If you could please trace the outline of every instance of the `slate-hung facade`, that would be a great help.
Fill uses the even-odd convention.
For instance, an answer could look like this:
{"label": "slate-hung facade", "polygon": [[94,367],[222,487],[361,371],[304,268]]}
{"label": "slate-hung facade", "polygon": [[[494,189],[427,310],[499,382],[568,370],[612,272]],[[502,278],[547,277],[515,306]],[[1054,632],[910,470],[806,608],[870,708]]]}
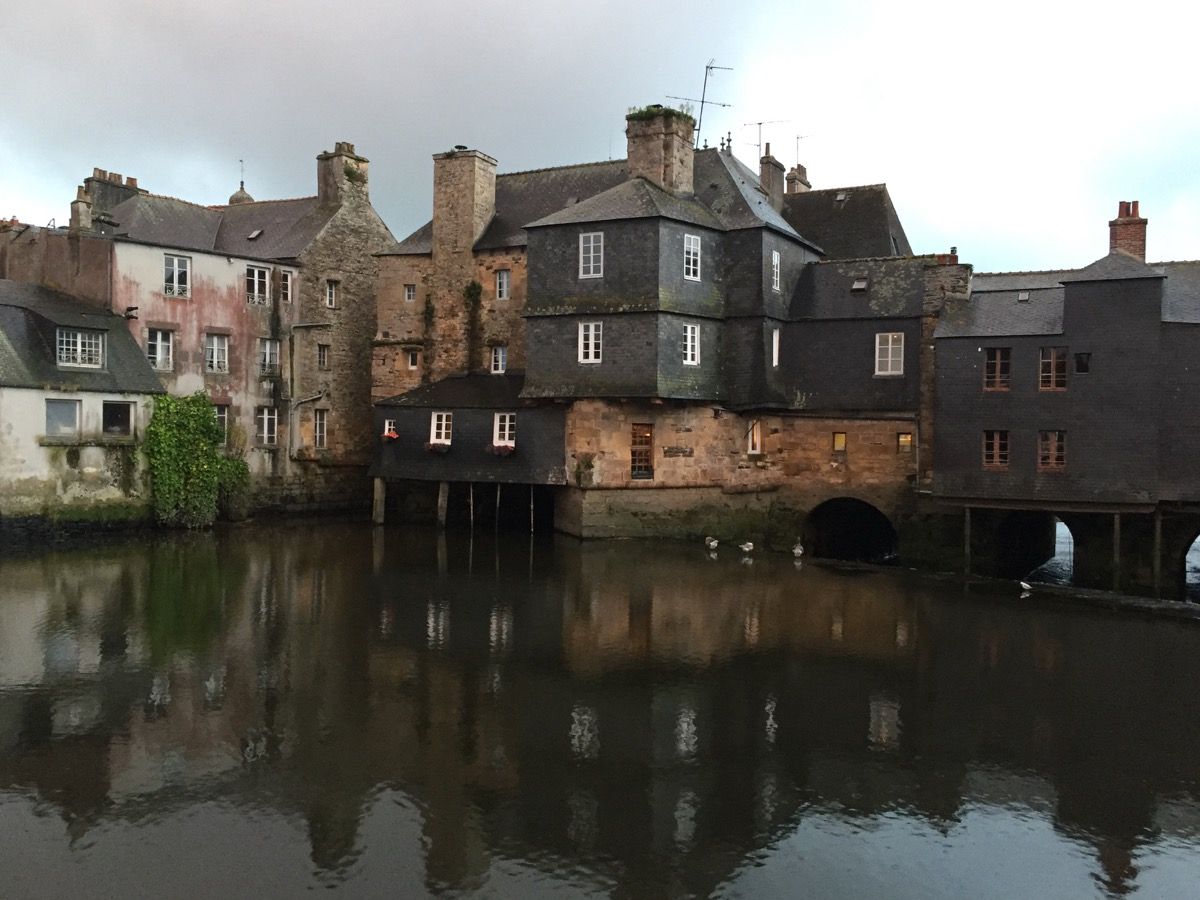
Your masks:
{"label": "slate-hung facade", "polygon": [[3,256],[10,276],[67,289],[119,313],[130,310],[129,328],[169,393],[206,392],[215,405],[231,451],[246,454],[260,505],[363,504],[369,494],[362,474],[373,445],[368,364],[375,313],[374,253],[393,241],[368,199],[368,163],[348,143],[338,143],[334,150],[317,157],[317,195],[290,200],[256,201],[241,186],[226,205],[209,207],[146,192],[131,178],[98,170],[85,183],[72,207],[72,225],[67,233],[34,229],[12,231]]}
{"label": "slate-hung facade", "polygon": [[[560,410],[565,426],[561,471],[541,484],[569,483],[557,493],[557,527],[584,535],[759,530],[771,511],[804,512],[835,496],[854,496],[895,515],[911,504],[926,421],[919,414],[931,363],[921,344],[947,295],[965,291],[966,271],[952,256],[832,260],[820,243],[826,238],[849,258],[858,246],[908,254],[908,241],[881,185],[824,192],[805,203],[806,178],[799,166],[789,173],[767,152],[756,175],[724,148],[693,151],[690,117],[652,107],[627,119],[628,158],[623,161],[496,177],[494,159],[464,147],[435,157],[434,220],[382,257],[375,365],[375,395],[489,371],[495,347],[506,344],[508,364],[523,374],[515,456],[523,452],[529,408]],[[412,424],[417,434],[382,439],[374,474],[396,480],[507,480],[504,457],[481,463],[471,446],[461,469],[449,463],[457,448],[401,460],[400,442],[430,439],[439,417],[458,410],[436,408],[436,393],[410,390],[377,404],[376,428],[403,424],[395,411],[426,403],[428,422]],[[511,268],[514,290],[508,306],[485,273],[500,254]],[[415,365],[396,364],[393,347],[410,347]],[[471,279],[482,287],[477,303],[463,289]],[[817,237],[805,230],[808,213]]]}

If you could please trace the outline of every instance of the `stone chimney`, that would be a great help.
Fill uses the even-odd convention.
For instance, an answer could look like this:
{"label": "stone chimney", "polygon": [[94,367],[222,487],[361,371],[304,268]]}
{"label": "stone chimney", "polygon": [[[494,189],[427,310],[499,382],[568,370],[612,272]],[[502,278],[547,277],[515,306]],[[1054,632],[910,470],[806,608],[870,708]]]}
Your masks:
{"label": "stone chimney", "polygon": [[1120,201],[1117,219],[1109,221],[1110,235],[1110,252],[1117,250],[1124,251],[1145,262],[1146,245],[1147,219],[1139,217],[1139,201]]}
{"label": "stone chimney", "polygon": [[319,202],[323,204],[340,204],[352,196],[366,200],[368,195],[368,170],[369,162],[366,158],[356,155],[354,144],[338,140],[333,151],[324,152],[317,156],[317,181]]}
{"label": "stone chimney", "polygon": [[453,151],[434,155],[434,190],[432,247],[435,255],[444,252],[470,251],[495,214],[496,160],[482,152],[457,145]]}
{"label": "stone chimney", "polygon": [[760,160],[760,184],[767,196],[771,205],[777,212],[782,210],[784,191],[784,165],[771,155],[770,143],[765,143],[765,153]]}
{"label": "stone chimney", "polygon": [[[84,180],[84,191],[91,205],[91,218],[104,217],[115,207],[126,200],[146,192],[138,186],[137,178],[131,177],[127,179],[117,173],[112,173],[94,167],[93,174]],[[73,214],[75,203],[79,202],[78,198],[72,205]]]}
{"label": "stone chimney", "polygon": [[807,178],[806,168],[802,165],[798,164],[788,171],[786,178],[786,193],[791,194],[805,192],[811,190],[811,185]]}
{"label": "stone chimney", "polygon": [[90,231],[92,227],[92,202],[85,187],[81,184],[77,190],[77,198],[71,204],[69,231],[75,233]]}
{"label": "stone chimney", "polygon": [[640,177],[674,194],[693,194],[693,144],[694,122],[691,116],[681,111],[655,104],[630,113],[626,118],[627,164],[630,177]]}

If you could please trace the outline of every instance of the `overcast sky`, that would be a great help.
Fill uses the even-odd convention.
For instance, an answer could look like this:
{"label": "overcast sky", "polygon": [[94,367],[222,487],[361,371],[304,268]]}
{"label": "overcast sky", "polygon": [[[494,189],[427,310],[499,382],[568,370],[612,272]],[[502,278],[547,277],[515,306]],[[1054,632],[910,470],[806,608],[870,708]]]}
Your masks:
{"label": "overcast sky", "polygon": [[732,106],[705,108],[702,134],[712,143],[732,132],[736,154],[756,168],[758,128],[787,167],[799,156],[816,188],[886,182],[916,253],[944,251],[952,245],[980,271],[1072,267],[1107,253],[1107,226],[1121,200],[1139,199],[1149,222],[1148,256],[1154,260],[1200,258],[1200,79],[1195,50],[1200,18],[1196,5],[1145,0],[1120,4],[1011,1],[986,5],[957,2],[829,2],[653,3],[646,0],[414,3],[381,2],[112,0],[103,4],[42,0],[10,5],[0,23],[3,75],[0,109],[0,215],[38,224],[66,221],[76,185],[96,167],[133,175],[149,190],[202,203],[222,203],[237,186],[239,157],[245,160],[247,190],[259,200],[315,194],[315,155],[346,139],[371,160],[371,198],[396,237],[403,237],[430,218],[432,154],[462,143],[498,158],[501,172],[624,157],[623,117],[629,107],[700,95],[706,61],[733,69],[713,73],[707,96]]}

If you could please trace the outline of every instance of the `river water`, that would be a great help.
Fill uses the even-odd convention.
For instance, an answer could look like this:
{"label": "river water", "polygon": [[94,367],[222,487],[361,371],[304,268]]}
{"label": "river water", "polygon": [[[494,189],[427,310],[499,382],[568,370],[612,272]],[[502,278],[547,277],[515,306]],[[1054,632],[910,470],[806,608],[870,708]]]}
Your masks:
{"label": "river water", "polygon": [[647,542],[579,543],[562,537],[451,533],[344,522],[303,522],[109,542],[98,546],[0,559],[0,897],[290,897],[317,890],[350,896],[987,898],[1198,897],[1200,889],[1200,627],[1020,599],[1007,585],[973,589],[899,572],[845,572],[722,548],[712,560],[700,546]]}

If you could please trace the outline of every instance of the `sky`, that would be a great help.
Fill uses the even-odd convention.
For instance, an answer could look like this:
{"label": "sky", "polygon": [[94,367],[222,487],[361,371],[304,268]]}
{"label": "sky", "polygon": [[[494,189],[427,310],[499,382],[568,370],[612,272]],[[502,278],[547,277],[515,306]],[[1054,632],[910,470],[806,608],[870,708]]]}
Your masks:
{"label": "sky", "polygon": [[624,157],[624,114],[633,107],[701,96],[706,62],[715,61],[706,96],[702,130],[710,146],[729,133],[737,155],[757,170],[758,133],[788,168],[800,158],[815,189],[886,182],[915,253],[944,252],[953,247],[980,272],[1081,266],[1107,253],[1107,226],[1121,200],[1140,200],[1151,260],[1200,259],[1200,72],[1195,65],[1200,6],[1159,0],[1104,2],[828,2],[654,3],[641,0],[415,3],[374,1],[116,0],[94,5],[68,0],[13,4],[0,21],[0,215],[36,224],[66,223],[76,186],[96,167],[133,176],[149,191],[207,204],[223,203],[239,184],[239,160],[244,160],[246,188],[258,200],[315,194],[315,155],[346,139],[370,160],[371,200],[398,239],[431,218],[432,155],[462,144],[491,154],[504,172]]}

